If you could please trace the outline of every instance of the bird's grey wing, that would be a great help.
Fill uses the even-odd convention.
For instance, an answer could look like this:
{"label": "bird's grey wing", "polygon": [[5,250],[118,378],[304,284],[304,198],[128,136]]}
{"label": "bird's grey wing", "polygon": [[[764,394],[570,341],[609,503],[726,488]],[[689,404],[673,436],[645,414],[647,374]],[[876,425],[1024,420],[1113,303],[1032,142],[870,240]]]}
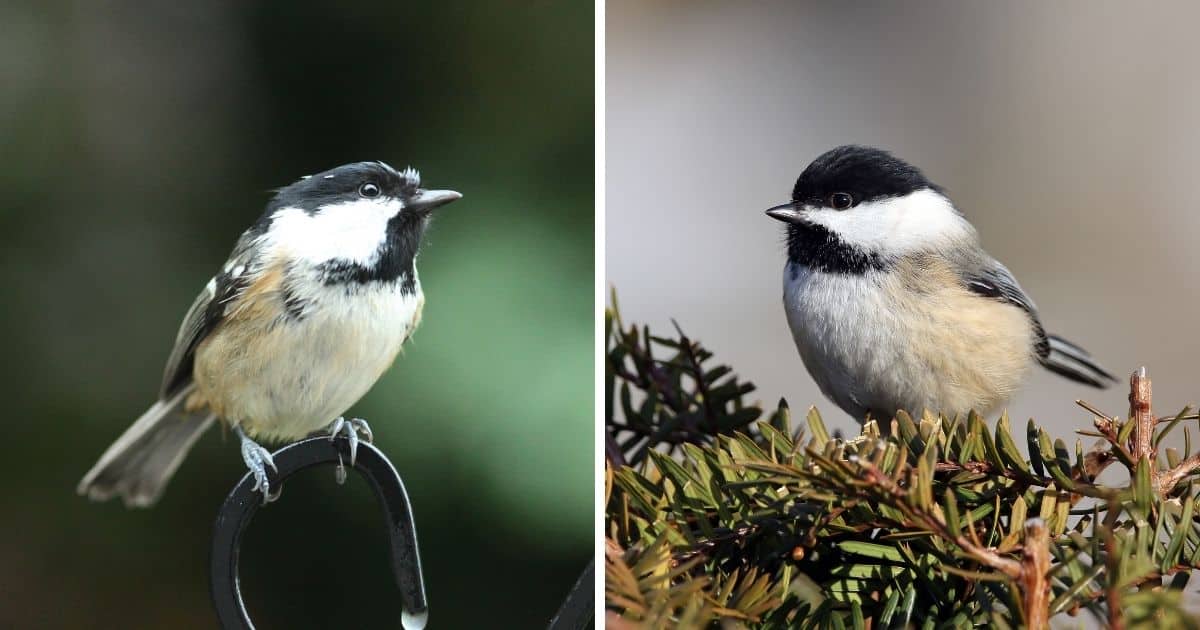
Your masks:
{"label": "bird's grey wing", "polygon": [[967,289],[977,294],[1017,306],[1026,312],[1034,326],[1036,337],[1036,350],[1039,357],[1045,357],[1049,352],[1049,342],[1039,318],[1036,306],[1030,297],[1026,294],[1010,271],[1001,262],[988,258],[979,265],[962,271],[962,277]]}
{"label": "bird's grey wing", "polygon": [[191,380],[193,355],[196,345],[217,323],[210,320],[209,315],[210,307],[216,294],[216,278],[210,281],[196,298],[187,312],[177,334],[174,346],[165,367],[161,388],[159,393],[160,399],[167,399],[177,390],[183,387]]}
{"label": "bird's grey wing", "polygon": [[1088,353],[1078,346],[1056,335],[1049,335],[1045,332],[1032,299],[1026,294],[1008,269],[998,261],[988,258],[980,265],[963,272],[963,279],[968,289],[980,295],[1015,305],[1027,313],[1034,327],[1036,356],[1042,365],[1053,372],[1073,380],[1096,387],[1106,387],[1116,381],[1115,377],[1094,361]]}
{"label": "bird's grey wing", "polygon": [[189,308],[178,331],[175,343],[165,368],[159,398],[165,400],[191,381],[194,353],[197,345],[221,323],[225,315],[225,305],[243,289],[251,273],[247,270],[253,263],[251,253],[252,235],[248,232],[240,238],[226,266],[208,282]]}

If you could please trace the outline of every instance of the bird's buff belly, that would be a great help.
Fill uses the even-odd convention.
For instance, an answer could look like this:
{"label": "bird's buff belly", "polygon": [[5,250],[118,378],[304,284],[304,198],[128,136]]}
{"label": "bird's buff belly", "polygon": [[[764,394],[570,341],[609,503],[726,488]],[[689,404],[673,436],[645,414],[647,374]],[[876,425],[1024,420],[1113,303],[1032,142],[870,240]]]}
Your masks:
{"label": "bird's buff belly", "polygon": [[199,397],[226,423],[241,427],[251,438],[272,441],[296,440],[322,428],[355,404],[391,365],[419,317],[419,306],[415,315],[410,311],[406,317],[333,317],[312,313],[303,322],[257,326],[245,323],[253,318],[228,320],[197,348],[194,371]]}
{"label": "bird's buff belly", "polygon": [[860,421],[867,412],[886,422],[900,408],[916,415],[926,410],[951,416],[964,415],[972,409],[985,414],[1004,402],[1017,389],[1032,365],[1032,331],[1023,311],[997,301],[982,300],[961,290],[934,291],[911,300],[895,297],[900,293],[863,278],[857,286],[824,287],[834,294],[846,289],[847,295],[824,294],[820,299],[804,299],[813,291],[785,291],[789,323],[804,364],[824,394]]}

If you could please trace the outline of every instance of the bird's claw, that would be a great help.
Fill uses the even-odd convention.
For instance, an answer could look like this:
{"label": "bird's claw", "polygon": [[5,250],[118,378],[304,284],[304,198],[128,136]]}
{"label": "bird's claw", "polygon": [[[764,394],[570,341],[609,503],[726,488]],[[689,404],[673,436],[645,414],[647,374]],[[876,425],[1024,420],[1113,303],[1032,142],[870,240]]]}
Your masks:
{"label": "bird's claw", "polygon": [[241,441],[241,453],[243,460],[254,477],[255,481],[252,491],[261,491],[263,495],[263,505],[278,500],[282,489],[277,489],[275,493],[271,493],[269,478],[266,471],[268,466],[277,473],[277,468],[274,462],[270,451],[250,439],[238,426],[233,429]]}
{"label": "bird's claw", "polygon": [[[339,417],[330,426],[329,438],[332,443],[340,434],[344,434],[348,440],[350,448],[350,465],[354,466],[356,462],[357,450],[360,439],[359,432],[367,443],[373,442],[373,434],[367,422],[359,418],[352,418],[348,420],[343,417]],[[344,470],[338,478],[344,479]]]}
{"label": "bird's claw", "polygon": [[343,485],[346,479],[347,475],[343,460],[342,459],[342,455],[338,452],[338,464],[335,470],[335,480],[338,485]]}

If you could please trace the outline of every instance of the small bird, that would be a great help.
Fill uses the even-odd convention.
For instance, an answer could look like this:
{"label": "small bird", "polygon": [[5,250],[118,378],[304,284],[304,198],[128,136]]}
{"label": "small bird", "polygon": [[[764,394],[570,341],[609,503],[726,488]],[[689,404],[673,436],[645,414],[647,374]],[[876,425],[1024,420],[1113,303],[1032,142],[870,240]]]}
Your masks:
{"label": "small bird", "polygon": [[795,183],[791,202],[768,209],[766,215],[786,223],[787,262],[783,273],[783,300],[787,319],[803,362],[825,396],[856,419],[890,420],[899,409],[915,415],[926,410],[952,417],[974,411],[987,414],[1005,401],[1021,384],[1034,362],[1074,381],[1103,389],[1117,380],[1078,346],[1044,331],[1036,307],[1006,267],[982,250],[976,231],[938,185],[928,180],[920,170],[884,151],[864,146],[842,146],[822,154],[805,169]]}
{"label": "small bird", "polygon": [[457,191],[421,189],[419,173],[411,168],[399,171],[382,162],[359,162],[309,176],[276,191],[264,214],[241,236],[221,271],[208,282],[185,316],[168,359],[158,399],[105,452],[77,486],[78,493],[99,501],[120,495],[127,506],[144,507],[154,504],[193,443],[218,419],[239,436],[242,456],[266,502],[272,499],[266,468],[275,468],[269,451],[255,441],[294,441],[328,426],[331,439],[345,433],[354,459],[360,431],[368,442],[373,437],[366,422],[341,415],[364,395],[391,364],[420,321],[424,298],[414,262],[432,210],[462,197]]}

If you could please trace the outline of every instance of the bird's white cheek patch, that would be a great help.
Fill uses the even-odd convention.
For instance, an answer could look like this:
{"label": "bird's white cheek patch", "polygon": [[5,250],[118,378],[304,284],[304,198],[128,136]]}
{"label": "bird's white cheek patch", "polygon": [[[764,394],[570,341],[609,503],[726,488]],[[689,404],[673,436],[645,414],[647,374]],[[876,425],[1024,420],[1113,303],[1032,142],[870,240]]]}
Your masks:
{"label": "bird's white cheek patch", "polygon": [[843,211],[823,209],[808,212],[807,218],[814,223],[826,227],[845,243],[867,251],[901,254],[927,249],[973,236],[973,228],[955,209],[946,197],[932,190],[920,190],[905,196],[861,203],[853,208]]}
{"label": "bird's white cheek patch", "polygon": [[285,248],[295,257],[317,264],[333,259],[348,260],[367,266],[375,261],[381,245],[387,237],[387,222],[404,208],[399,201],[388,199],[363,199],[324,207],[312,214],[295,207],[282,208],[273,215],[273,223],[263,238],[271,248]]}

